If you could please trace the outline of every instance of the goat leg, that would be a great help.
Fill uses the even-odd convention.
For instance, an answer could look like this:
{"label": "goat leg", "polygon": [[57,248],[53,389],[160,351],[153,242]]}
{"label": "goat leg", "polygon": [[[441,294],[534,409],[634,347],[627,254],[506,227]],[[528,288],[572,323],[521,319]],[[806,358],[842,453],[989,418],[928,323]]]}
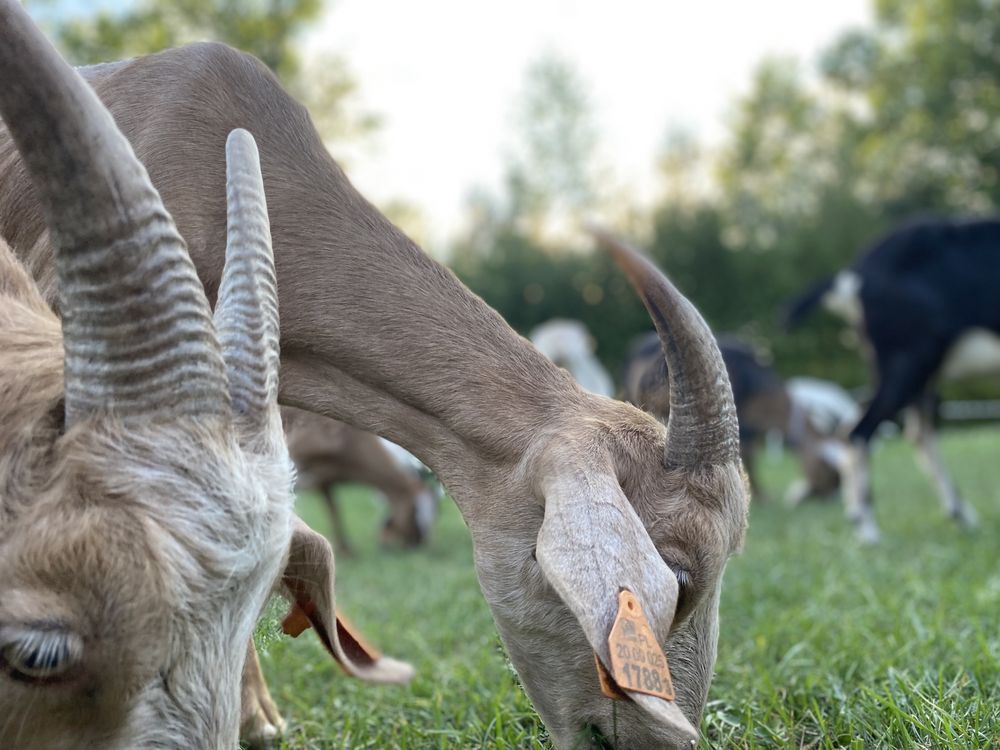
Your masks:
{"label": "goat leg", "polygon": [[240,735],[241,742],[252,748],[264,748],[275,742],[284,731],[286,725],[277,708],[270,694],[262,671],[254,642],[251,638],[248,644],[248,649],[242,676],[241,695],[241,712]]}

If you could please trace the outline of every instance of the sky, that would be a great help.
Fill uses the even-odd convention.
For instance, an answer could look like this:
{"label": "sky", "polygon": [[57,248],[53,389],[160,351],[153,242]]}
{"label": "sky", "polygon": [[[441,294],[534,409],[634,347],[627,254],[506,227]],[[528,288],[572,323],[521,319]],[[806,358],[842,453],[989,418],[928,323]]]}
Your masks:
{"label": "sky", "polygon": [[362,106],[381,115],[383,125],[366,148],[348,153],[348,175],[367,197],[379,204],[398,197],[418,206],[424,215],[432,244],[438,244],[462,226],[463,206],[469,192],[477,186],[499,191],[505,152],[510,150],[514,106],[528,66],[542,54],[555,53],[572,64],[587,86],[601,140],[599,161],[641,198],[650,199],[655,191],[655,162],[670,129],[684,128],[709,145],[720,142],[735,99],[747,90],[754,65],[769,54],[792,55],[807,64],[845,29],[871,23],[870,0],[617,0],[509,0],[499,3],[464,0],[337,0],[306,41],[309,47],[344,54],[359,80]]}
{"label": "sky", "polygon": [[[350,179],[377,205],[401,198],[419,209],[429,249],[439,246],[462,227],[466,197],[476,188],[500,192],[505,157],[514,142],[513,113],[528,65],[551,52],[570,62],[587,87],[600,140],[598,165],[640,201],[651,202],[656,192],[655,164],[669,131],[683,128],[710,146],[721,141],[736,97],[747,91],[754,66],[767,55],[788,55],[808,64],[845,29],[871,23],[871,0],[580,0],[419,0],[330,0],[324,18],[302,39],[307,52],[332,52],[345,57],[359,84],[359,108],[379,115],[382,125],[366,144],[342,151]],[[31,5],[36,16],[54,13],[77,15],[99,8],[122,9],[135,0],[38,0]]]}

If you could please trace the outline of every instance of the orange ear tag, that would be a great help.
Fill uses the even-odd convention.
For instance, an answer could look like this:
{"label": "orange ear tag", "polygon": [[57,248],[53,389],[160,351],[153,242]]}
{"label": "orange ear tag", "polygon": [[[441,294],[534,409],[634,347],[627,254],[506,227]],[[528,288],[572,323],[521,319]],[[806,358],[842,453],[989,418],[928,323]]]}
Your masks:
{"label": "orange ear tag", "polygon": [[604,666],[596,652],[594,654],[595,662],[602,694],[606,697],[615,700],[623,700],[627,699],[626,694],[622,692]]}
{"label": "orange ear tag", "polygon": [[[619,593],[619,609],[608,639],[611,661],[610,675],[598,660],[598,672],[603,694],[613,698],[620,697],[623,690],[648,694],[670,701],[674,700],[675,696],[666,656],[661,648],[636,596],[629,591],[624,590]],[[611,684],[605,685],[609,679]]]}
{"label": "orange ear tag", "polygon": [[311,627],[311,622],[309,618],[315,610],[315,604],[310,600],[306,602],[305,608],[301,607],[298,603],[293,603],[288,613],[282,622],[282,629],[285,634],[290,636],[295,639],[303,632]]}

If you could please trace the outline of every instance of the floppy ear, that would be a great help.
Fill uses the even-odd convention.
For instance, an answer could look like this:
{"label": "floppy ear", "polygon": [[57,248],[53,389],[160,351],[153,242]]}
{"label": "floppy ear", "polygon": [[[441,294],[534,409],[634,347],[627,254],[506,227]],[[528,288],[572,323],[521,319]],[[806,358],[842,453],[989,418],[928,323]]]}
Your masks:
{"label": "floppy ear", "polygon": [[282,579],[283,586],[293,603],[292,608],[283,624],[284,632],[294,637],[311,626],[316,632],[327,651],[336,659],[347,673],[366,681],[386,683],[405,683],[414,675],[412,665],[382,655],[368,644],[336,612],[334,590],[334,558],[332,549],[327,539],[311,529],[297,516],[291,540],[289,557]]}
{"label": "floppy ear", "polygon": [[[678,581],[660,556],[641,521],[621,489],[612,470],[577,469],[561,468],[545,477],[541,486],[545,502],[544,518],[538,537],[536,556],[543,573],[575,616],[607,675],[613,672],[609,639],[618,614],[620,593],[624,590],[631,592],[640,604],[659,644],[666,642],[674,617],[678,594]],[[697,740],[697,732],[673,701],[631,690],[619,683],[616,687],[664,725],[670,727],[685,740]]]}

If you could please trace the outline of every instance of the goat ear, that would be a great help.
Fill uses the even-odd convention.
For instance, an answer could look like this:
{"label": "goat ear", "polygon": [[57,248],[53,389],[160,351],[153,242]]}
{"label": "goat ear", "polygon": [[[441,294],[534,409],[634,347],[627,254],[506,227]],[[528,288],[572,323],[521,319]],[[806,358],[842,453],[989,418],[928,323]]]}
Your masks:
{"label": "goat ear", "polygon": [[226,257],[214,319],[225,364],[233,412],[246,439],[253,440],[263,436],[281,435],[277,403],[279,352],[278,298],[268,216],[258,152],[254,139],[247,131],[238,129],[231,132],[226,143],[228,220]]}
{"label": "goat ear", "polygon": [[283,624],[284,632],[295,637],[311,626],[315,631],[326,649],[348,674],[367,681],[385,683],[404,683],[410,680],[415,670],[408,664],[382,655],[368,644],[336,611],[334,589],[334,558],[332,549],[327,539],[311,529],[296,516],[288,559],[282,579],[283,586],[292,601],[292,609]]}
{"label": "goat ear", "polygon": [[[679,587],[676,578],[661,558],[641,521],[610,470],[596,473],[591,470],[568,472],[563,469],[544,478],[542,486],[545,503],[544,518],[537,541],[536,557],[543,573],[576,618],[606,673],[612,670],[609,637],[617,616],[620,592],[627,589],[637,598],[660,644],[664,643],[670,631],[676,608]],[[686,740],[697,740],[697,732],[674,702],[630,690],[619,684],[619,689],[643,708],[657,721]]]}

